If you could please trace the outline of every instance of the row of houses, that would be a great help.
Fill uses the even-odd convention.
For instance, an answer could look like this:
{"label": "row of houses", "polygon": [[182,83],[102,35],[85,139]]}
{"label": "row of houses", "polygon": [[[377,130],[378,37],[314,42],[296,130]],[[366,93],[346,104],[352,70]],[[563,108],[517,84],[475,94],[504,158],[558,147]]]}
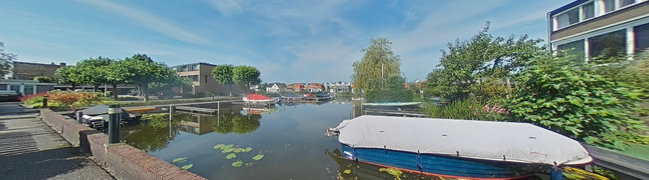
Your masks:
{"label": "row of houses", "polygon": [[266,92],[280,93],[281,92],[307,92],[312,93],[325,92],[336,93],[353,92],[353,88],[352,83],[344,82],[329,82],[325,83],[293,83],[288,85],[284,83],[271,83],[267,84],[266,88]]}

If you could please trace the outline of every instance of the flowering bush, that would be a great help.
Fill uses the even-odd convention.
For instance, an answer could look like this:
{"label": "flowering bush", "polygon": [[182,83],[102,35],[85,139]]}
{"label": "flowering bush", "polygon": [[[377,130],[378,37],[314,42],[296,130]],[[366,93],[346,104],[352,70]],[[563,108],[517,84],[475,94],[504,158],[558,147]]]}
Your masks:
{"label": "flowering bush", "polygon": [[33,107],[38,107],[42,106],[43,100],[47,95],[48,101],[48,106],[53,107],[59,107],[72,108],[75,106],[87,106],[97,104],[101,102],[101,94],[93,92],[73,92],[61,91],[57,90],[55,91],[45,92],[27,96],[21,97],[20,100],[23,101],[26,106]]}

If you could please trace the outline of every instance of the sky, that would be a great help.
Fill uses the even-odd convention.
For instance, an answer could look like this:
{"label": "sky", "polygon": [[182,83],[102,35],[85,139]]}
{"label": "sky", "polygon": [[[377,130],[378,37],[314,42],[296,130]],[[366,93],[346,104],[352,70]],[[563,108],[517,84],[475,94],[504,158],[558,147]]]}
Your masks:
{"label": "sky", "polygon": [[72,65],[81,60],[98,56],[120,59],[139,53],[148,55],[154,60],[170,66],[200,62],[215,64],[247,65],[257,67],[261,72],[261,79],[265,82],[321,82],[350,81],[353,73],[352,63],[360,60],[364,54],[361,50],[369,46],[371,39],[385,37],[392,42],[391,48],[401,59],[401,69],[408,81],[423,80],[438,64],[442,52],[450,41],[469,39],[484,27],[487,21],[491,21],[490,32],[493,36],[527,35],[532,38],[547,39],[547,12],[567,4],[573,0],[406,0],[293,0],[184,0],[180,1],[158,0],[141,1],[121,0],[67,0],[63,1],[41,0],[9,0],[0,2],[0,42],[5,43],[5,52],[16,54],[19,62],[64,63]]}

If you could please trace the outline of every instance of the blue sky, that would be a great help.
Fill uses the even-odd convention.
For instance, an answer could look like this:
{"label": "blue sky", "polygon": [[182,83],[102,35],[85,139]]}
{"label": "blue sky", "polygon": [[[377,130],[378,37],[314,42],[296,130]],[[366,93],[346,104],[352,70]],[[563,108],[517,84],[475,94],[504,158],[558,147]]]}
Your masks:
{"label": "blue sky", "polygon": [[74,1],[13,0],[0,2],[0,42],[5,42],[5,51],[18,55],[18,61],[28,62],[73,64],[82,59],[101,56],[119,59],[138,53],[143,53],[170,66],[198,62],[255,66],[261,70],[263,82],[316,82],[349,81],[353,70],[352,63],[361,59],[362,55],[361,49],[366,48],[372,38],[386,37],[393,42],[392,50],[401,57],[402,69],[408,80],[423,79],[438,63],[441,55],[440,50],[445,48],[448,42],[470,38],[484,26],[486,21],[491,21],[491,34],[502,36],[528,34],[531,38],[547,38],[546,13],[572,1],[570,0],[545,0],[541,1],[517,0],[411,0],[407,1],[393,0],[312,0],[287,1],[279,0],[190,0],[176,1],[82,0]]}

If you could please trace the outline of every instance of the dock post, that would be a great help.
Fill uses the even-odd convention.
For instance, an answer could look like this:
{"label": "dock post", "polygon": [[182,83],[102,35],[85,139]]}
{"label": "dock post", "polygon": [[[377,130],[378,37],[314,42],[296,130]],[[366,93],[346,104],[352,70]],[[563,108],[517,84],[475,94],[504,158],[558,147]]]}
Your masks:
{"label": "dock post", "polygon": [[109,105],[108,113],[109,115],[109,125],[108,130],[109,134],[109,144],[113,144],[118,143],[120,142],[119,135],[119,126],[120,126],[119,122],[120,118],[118,117],[120,109],[118,105]]}

